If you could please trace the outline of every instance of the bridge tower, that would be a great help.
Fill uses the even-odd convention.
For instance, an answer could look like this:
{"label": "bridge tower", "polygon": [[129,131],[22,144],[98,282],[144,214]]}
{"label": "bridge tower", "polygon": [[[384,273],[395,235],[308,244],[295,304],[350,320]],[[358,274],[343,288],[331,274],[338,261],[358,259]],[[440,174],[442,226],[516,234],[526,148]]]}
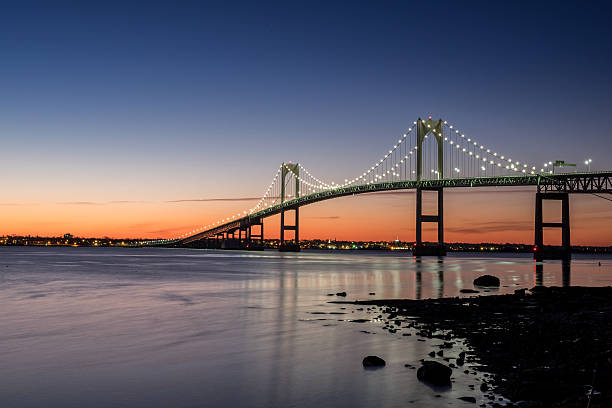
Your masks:
{"label": "bridge tower", "polygon": [[[280,213],[281,217],[280,226],[280,238],[279,251],[283,251],[300,252],[299,239],[299,205],[296,205],[291,208],[286,208],[283,206]],[[281,205],[285,204],[286,194],[286,185],[285,181],[287,176],[290,172],[293,173],[295,180],[295,199],[299,198],[300,194],[299,183],[299,165],[290,163],[289,164],[283,163],[281,173]],[[285,211],[294,210],[294,225],[285,225]],[[285,231],[289,231],[294,230],[294,241],[285,241]]]}
{"label": "bridge tower", "polygon": [[[264,225],[262,216],[256,218],[249,216],[248,220],[245,226],[246,232],[245,230],[246,245],[247,249],[252,250],[264,250]],[[259,226],[259,233],[254,230],[254,226]]]}
{"label": "bridge tower", "polygon": [[[446,254],[444,243],[443,210],[443,187],[423,187],[421,182],[423,174],[423,156],[422,147],[424,139],[428,134],[432,134],[435,138],[438,149],[437,166],[437,171],[436,175],[438,179],[442,179],[444,166],[443,157],[443,120],[433,121],[430,116],[427,120],[418,119],[416,127],[417,131],[417,178],[416,201],[416,240],[413,255],[419,256],[424,255],[435,255],[440,256]],[[422,222],[429,222],[436,223],[438,228],[438,243],[434,246],[424,246],[422,239]],[[435,191],[437,194],[437,215],[423,215],[422,208],[423,191]]]}
{"label": "bridge tower", "polygon": [[[571,260],[570,227],[569,192],[543,192],[539,191],[536,193],[535,214],[534,260],[541,261],[545,259],[561,259],[567,261]],[[561,200],[561,222],[557,223],[551,222],[543,222],[543,200]],[[562,234],[562,245],[560,249],[551,247],[544,247],[543,229],[546,227],[553,228],[561,228]]]}

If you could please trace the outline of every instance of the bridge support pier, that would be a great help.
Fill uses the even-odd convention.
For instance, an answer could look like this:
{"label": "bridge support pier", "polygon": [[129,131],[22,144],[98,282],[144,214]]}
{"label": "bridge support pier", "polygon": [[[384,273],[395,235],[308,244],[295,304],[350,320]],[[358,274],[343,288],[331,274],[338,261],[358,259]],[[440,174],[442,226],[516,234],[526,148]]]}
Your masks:
{"label": "bridge support pier", "polygon": [[[288,174],[292,173],[295,179],[295,199],[300,198],[300,193],[299,164],[283,163],[282,165],[281,178],[281,207],[282,205],[280,213],[281,217],[280,224],[280,236],[279,251],[286,252],[300,252],[299,239],[299,205],[283,207],[286,199],[286,185],[285,180]],[[285,212],[293,209],[295,216],[294,225],[285,225]],[[285,231],[289,230],[294,230],[294,241],[285,241]]]}
{"label": "bridge support pier", "polygon": [[[299,207],[293,208],[295,216],[294,221],[294,225],[285,225],[285,209],[281,210],[280,233],[280,238],[279,251],[284,252],[300,252],[299,237]],[[290,231],[290,230],[294,231],[294,240],[289,241],[285,240],[285,231]]]}
{"label": "bridge support pier", "polygon": [[[249,224],[245,233],[246,235],[246,245],[248,250],[264,250],[264,228],[263,219],[261,218],[256,220],[252,220]],[[259,226],[259,233],[255,232],[253,227]]]}
{"label": "bridge support pier", "polygon": [[[413,255],[418,256],[442,256],[446,255],[446,250],[444,244],[443,210],[443,188],[439,187],[418,187],[416,190],[416,239],[415,246],[413,250]],[[437,191],[437,215],[423,215],[422,205],[423,191]],[[438,231],[438,240],[437,244],[431,245],[424,245],[422,238],[422,222],[432,222],[437,223]]]}
{"label": "bridge support pier", "polygon": [[[570,227],[569,193],[548,193],[536,192],[535,215],[535,225],[534,260],[541,261],[545,259],[554,259],[571,260]],[[543,222],[543,200],[560,200],[562,207],[562,215],[560,223],[547,222]],[[544,247],[544,241],[543,232],[546,227],[551,228],[561,228],[562,232],[562,244],[561,248],[555,247]]]}

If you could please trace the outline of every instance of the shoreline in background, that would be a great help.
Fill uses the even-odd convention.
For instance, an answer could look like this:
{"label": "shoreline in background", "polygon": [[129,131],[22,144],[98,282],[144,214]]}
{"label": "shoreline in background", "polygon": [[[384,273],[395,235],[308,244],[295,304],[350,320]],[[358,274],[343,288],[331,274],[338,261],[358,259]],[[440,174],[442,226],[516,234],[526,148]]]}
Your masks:
{"label": "shoreline in background", "polygon": [[[106,237],[100,238],[92,237],[88,238],[82,237],[76,237],[70,234],[66,234],[60,237],[16,236],[9,235],[0,237],[0,246],[25,246],[80,247],[139,247],[143,239],[126,238],[118,239]],[[305,250],[348,251],[411,251],[414,245],[414,241],[349,241],[312,239],[312,240],[300,240],[300,249]],[[501,253],[533,253],[534,246],[530,244],[510,243],[445,243],[447,252]],[[572,246],[572,253],[601,254],[612,254],[612,246]],[[280,243],[279,239],[265,239],[264,244],[264,249],[277,249]]]}

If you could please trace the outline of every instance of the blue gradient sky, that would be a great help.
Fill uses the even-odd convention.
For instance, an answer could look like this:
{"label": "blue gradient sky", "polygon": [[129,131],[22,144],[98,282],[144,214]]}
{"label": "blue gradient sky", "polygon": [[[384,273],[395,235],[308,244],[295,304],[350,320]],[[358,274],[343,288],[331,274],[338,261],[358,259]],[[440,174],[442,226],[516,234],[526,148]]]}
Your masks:
{"label": "blue gradient sky", "polygon": [[[612,80],[611,3],[551,2],[149,2],[45,2],[17,1],[3,3],[0,15],[0,129],[3,141],[0,156],[5,175],[0,182],[5,212],[0,233],[59,233],[68,229],[81,234],[144,235],[168,234],[210,222],[245,205],[200,205],[189,210],[165,201],[201,198],[260,196],[281,161],[298,161],[322,176],[334,173],[336,181],[355,175],[379,157],[418,116],[442,117],[492,147],[522,161],[538,163],[559,158],[578,163],[591,156],[594,169],[612,169]],[[177,213],[196,217],[177,220]],[[107,220],[98,226],[92,219]]]}

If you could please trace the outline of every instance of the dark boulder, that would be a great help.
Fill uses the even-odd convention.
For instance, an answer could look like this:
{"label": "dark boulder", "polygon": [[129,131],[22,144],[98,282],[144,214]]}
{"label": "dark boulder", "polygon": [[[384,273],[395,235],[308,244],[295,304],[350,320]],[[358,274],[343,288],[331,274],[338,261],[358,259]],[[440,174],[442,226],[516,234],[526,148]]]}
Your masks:
{"label": "dark boulder", "polygon": [[476,399],[473,397],[467,396],[463,396],[465,397],[460,397],[457,399],[467,402],[472,403],[476,403]]}
{"label": "dark boulder", "polygon": [[363,359],[362,363],[364,367],[382,367],[386,365],[386,362],[381,358],[377,356],[367,356]]}
{"label": "dark boulder", "polygon": [[480,293],[478,290],[472,289],[461,289],[460,292],[461,293],[469,294]]}
{"label": "dark boulder", "polygon": [[484,275],[477,278],[473,281],[474,286],[491,287],[498,287],[500,286],[500,282],[499,278],[496,277],[491,275]]}
{"label": "dark boulder", "polygon": [[429,383],[434,385],[443,386],[451,384],[450,377],[452,373],[452,369],[441,363],[434,361],[423,361],[422,363],[423,365],[417,371],[417,377],[418,379]]}
{"label": "dark boulder", "polygon": [[548,287],[540,285],[537,285],[530,289],[530,292],[537,294],[540,293],[547,293],[551,291]]}
{"label": "dark boulder", "polygon": [[335,294],[337,295],[336,296],[346,297],[347,295],[347,293],[345,292],[339,292]]}

